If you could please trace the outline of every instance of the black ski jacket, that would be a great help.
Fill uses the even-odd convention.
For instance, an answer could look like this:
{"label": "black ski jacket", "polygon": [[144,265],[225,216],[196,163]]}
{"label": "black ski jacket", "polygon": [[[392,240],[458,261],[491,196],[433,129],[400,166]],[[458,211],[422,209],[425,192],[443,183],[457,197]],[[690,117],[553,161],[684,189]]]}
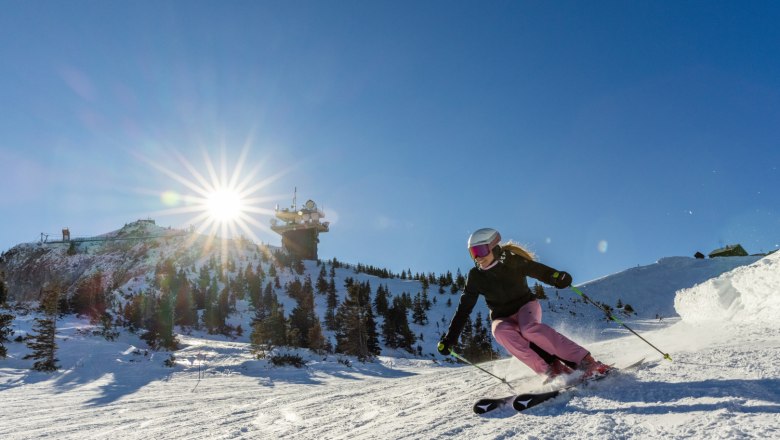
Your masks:
{"label": "black ski jacket", "polygon": [[514,254],[506,250],[502,250],[498,264],[486,271],[474,266],[469,272],[465,287],[460,297],[458,306],[443,340],[450,345],[455,345],[466,322],[478,299],[480,294],[484,296],[492,320],[513,315],[523,306],[530,301],[535,300],[535,296],[529,287],[526,279],[527,275],[547,284],[554,285],[555,281],[552,275],[558,271],[545,265]]}

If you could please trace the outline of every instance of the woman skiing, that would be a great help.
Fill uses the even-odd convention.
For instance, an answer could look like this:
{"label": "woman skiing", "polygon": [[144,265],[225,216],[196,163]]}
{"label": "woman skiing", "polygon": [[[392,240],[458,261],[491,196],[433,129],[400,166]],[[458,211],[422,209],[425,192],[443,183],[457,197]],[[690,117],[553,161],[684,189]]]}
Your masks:
{"label": "woman skiing", "polygon": [[467,319],[476,303],[480,294],[484,296],[490,312],[492,333],[499,344],[538,374],[546,376],[548,381],[562,374],[572,374],[574,369],[582,371],[582,378],[605,374],[611,368],[595,360],[587,350],[541,322],[541,308],[527,283],[527,276],[559,288],[571,287],[572,277],[566,272],[556,270],[535,261],[532,254],[518,245],[510,242],[500,245],[501,236],[496,229],[484,228],[474,232],[468,239],[468,249],[476,265],[470,271],[456,311],[448,329],[438,345],[438,351],[444,355],[449,355],[452,347],[456,344]]}

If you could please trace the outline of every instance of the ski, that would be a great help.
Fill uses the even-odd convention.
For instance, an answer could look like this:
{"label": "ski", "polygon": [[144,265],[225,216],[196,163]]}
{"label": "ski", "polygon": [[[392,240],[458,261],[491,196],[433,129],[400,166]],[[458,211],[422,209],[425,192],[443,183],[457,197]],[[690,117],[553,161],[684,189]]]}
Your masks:
{"label": "ski", "polygon": [[520,411],[527,409],[558,396],[560,393],[569,387],[547,392],[529,393],[517,395],[513,395],[501,398],[486,398],[478,400],[473,407],[473,411],[477,414],[483,414],[505,406],[511,405],[515,410]]}
{"label": "ski", "polygon": [[[512,408],[519,412],[531,408],[556,397],[565,391],[580,386],[586,385],[590,382],[600,380],[611,375],[610,373],[599,376],[554,390],[545,392],[534,392],[508,396],[500,398],[486,398],[478,400],[473,407],[473,411],[477,414],[483,414],[511,404]],[[616,372],[629,370],[637,368],[643,364],[644,358],[636,362],[620,369],[615,369]]]}
{"label": "ski", "polygon": [[548,400],[555,398],[563,391],[571,387],[567,387],[565,388],[548,392],[522,394],[515,397],[512,401],[512,406],[517,412],[522,411],[538,405]]}
{"label": "ski", "polygon": [[514,400],[516,396],[512,395],[513,396],[509,396],[501,398],[484,398],[479,400],[475,403],[473,407],[473,411],[477,414],[483,414],[508,404]]}

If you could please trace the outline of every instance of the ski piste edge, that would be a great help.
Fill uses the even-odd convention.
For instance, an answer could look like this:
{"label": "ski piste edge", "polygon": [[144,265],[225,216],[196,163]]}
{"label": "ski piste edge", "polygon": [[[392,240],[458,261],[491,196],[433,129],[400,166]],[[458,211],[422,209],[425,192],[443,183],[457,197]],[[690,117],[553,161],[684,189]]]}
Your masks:
{"label": "ski piste edge", "polygon": [[[562,387],[558,389],[545,392],[535,392],[512,395],[500,398],[486,398],[478,400],[473,407],[473,411],[477,414],[481,415],[510,404],[516,411],[520,412],[538,405],[548,400],[555,398],[563,392],[581,386],[585,386],[590,382],[596,381],[612,376],[609,374],[605,374],[591,379]],[[629,370],[637,368],[644,363],[645,357],[638,361],[622,368],[617,368],[616,372]]]}

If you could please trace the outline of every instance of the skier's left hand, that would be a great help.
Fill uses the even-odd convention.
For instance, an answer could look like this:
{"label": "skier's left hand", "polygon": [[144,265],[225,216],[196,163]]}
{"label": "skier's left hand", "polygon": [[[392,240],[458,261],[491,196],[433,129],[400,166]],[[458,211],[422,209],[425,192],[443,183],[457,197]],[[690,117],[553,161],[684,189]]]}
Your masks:
{"label": "skier's left hand", "polygon": [[552,284],[558,288],[566,288],[572,286],[572,276],[564,271],[560,271],[553,274],[553,280]]}

